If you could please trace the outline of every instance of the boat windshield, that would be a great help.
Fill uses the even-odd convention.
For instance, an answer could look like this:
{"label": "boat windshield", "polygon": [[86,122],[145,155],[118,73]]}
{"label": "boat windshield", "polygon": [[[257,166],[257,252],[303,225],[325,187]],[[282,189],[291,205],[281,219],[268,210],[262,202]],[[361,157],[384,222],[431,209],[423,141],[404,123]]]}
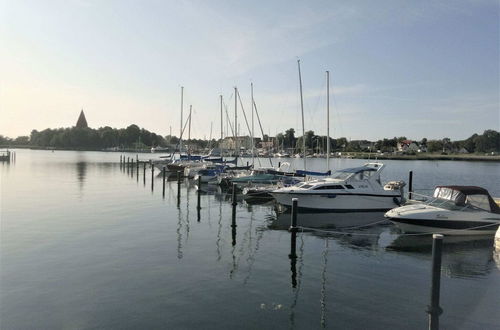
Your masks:
{"label": "boat windshield", "polygon": [[[489,200],[488,195],[480,194],[466,194],[458,190],[447,188],[449,187],[437,187],[434,192],[434,197],[444,205],[455,205],[456,209],[462,209],[466,207],[474,209],[481,209],[486,211],[491,212],[491,208]],[[442,203],[445,201],[449,203]]]}
{"label": "boat windshield", "polygon": [[334,172],[331,177],[335,179],[344,180],[345,180],[352,176],[353,174],[354,173],[339,171],[335,172]]}

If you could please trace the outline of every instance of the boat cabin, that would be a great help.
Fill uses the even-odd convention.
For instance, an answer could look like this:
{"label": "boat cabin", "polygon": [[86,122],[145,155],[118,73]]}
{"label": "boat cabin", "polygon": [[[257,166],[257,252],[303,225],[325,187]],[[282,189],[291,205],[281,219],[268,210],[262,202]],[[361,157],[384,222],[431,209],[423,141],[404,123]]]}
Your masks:
{"label": "boat cabin", "polygon": [[494,213],[500,213],[500,209],[486,189],[475,186],[437,186],[434,191],[433,197],[437,199],[452,202],[457,207],[462,207],[464,208],[468,206]]}

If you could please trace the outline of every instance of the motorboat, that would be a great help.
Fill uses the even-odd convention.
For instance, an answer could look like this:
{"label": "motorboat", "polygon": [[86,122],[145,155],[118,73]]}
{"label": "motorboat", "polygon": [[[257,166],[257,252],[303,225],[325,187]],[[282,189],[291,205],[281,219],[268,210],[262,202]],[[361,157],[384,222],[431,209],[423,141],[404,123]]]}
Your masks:
{"label": "motorboat", "polygon": [[386,213],[385,216],[405,232],[439,233],[449,235],[494,235],[500,223],[500,207],[490,195],[486,189],[474,186],[437,186],[434,191],[433,196],[426,201],[418,203],[395,208]]}
{"label": "motorboat", "polygon": [[335,172],[329,177],[305,182],[275,190],[271,193],[278,203],[288,207],[292,205],[292,198],[298,198],[298,208],[312,211],[329,212],[386,211],[397,206],[401,205],[403,198],[403,190],[404,182],[400,181],[384,186],[382,185],[380,175],[385,165],[381,163],[367,163],[360,167],[343,169]]}

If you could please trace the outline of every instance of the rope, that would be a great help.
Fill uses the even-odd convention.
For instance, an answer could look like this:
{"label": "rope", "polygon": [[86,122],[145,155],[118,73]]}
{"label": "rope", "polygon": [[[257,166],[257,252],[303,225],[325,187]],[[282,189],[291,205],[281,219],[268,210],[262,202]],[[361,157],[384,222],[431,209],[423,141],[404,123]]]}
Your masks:
{"label": "rope", "polygon": [[[347,235],[360,236],[379,236],[379,234],[363,233],[359,233],[339,231],[323,230],[315,228],[309,227],[298,226],[296,227],[303,230],[321,232],[331,234]],[[468,230],[473,230],[478,229],[500,225],[497,223],[493,223],[495,224],[490,224],[479,226],[461,229],[452,229],[444,231],[441,231],[438,233],[443,234],[457,232]],[[411,234],[405,233],[398,235],[401,236],[420,236],[431,235],[434,233],[413,233]],[[352,227],[348,228],[358,228],[365,227],[366,226]]]}

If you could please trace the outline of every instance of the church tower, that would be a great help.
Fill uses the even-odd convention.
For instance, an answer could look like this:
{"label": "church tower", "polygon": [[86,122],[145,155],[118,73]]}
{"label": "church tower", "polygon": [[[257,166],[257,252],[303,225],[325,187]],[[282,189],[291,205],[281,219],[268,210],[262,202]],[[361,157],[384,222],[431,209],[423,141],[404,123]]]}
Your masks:
{"label": "church tower", "polygon": [[88,126],[83,110],[84,109],[82,109],[76,124],[77,129],[78,128],[87,128]]}

